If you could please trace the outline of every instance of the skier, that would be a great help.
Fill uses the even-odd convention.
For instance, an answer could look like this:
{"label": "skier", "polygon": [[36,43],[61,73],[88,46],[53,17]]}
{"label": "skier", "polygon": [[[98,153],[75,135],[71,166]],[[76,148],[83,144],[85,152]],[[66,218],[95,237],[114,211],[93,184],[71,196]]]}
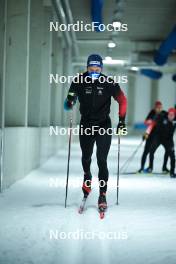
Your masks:
{"label": "skier", "polygon": [[[169,173],[169,170],[167,168],[168,157],[169,159],[168,154],[169,153],[165,152],[164,159],[163,167],[166,169],[162,171],[166,173]],[[176,111],[176,103],[174,107],[175,109]],[[175,122],[176,120],[176,115],[175,117]]]}
{"label": "skier", "polygon": [[154,128],[155,126],[155,134],[152,140],[150,152],[150,167],[152,171],[153,167],[154,154],[157,149],[160,145],[163,145],[168,156],[171,160],[171,163],[170,176],[174,178],[176,177],[175,172],[175,159],[174,144],[173,135],[174,137],[174,132],[176,128],[176,123],[175,119],[176,115],[176,111],[174,108],[170,108],[167,114],[165,115],[160,115],[156,121],[156,123],[151,125],[151,130],[153,126]]}
{"label": "skier", "polygon": [[[111,136],[107,133],[101,135],[98,131],[92,132],[96,125],[100,129],[106,129],[111,128],[111,120],[109,116],[112,96],[119,104],[119,121],[117,129],[126,129],[125,120],[127,104],[127,100],[118,83],[115,83],[112,79],[108,79],[106,75],[102,74],[103,62],[102,57],[97,54],[91,54],[87,60],[87,71],[77,77],[71,84],[64,106],[66,110],[71,110],[77,99],[78,98],[80,105],[80,112],[81,116],[80,125],[83,129],[83,134],[80,129],[79,137],[80,145],[82,152],[82,164],[84,175],[82,190],[85,198],[87,198],[91,190],[91,184],[92,176],[90,168],[94,144],[96,142],[97,149],[96,153],[99,170],[98,176],[100,185],[99,188],[98,209],[102,208],[106,209],[107,207],[106,195],[108,178],[107,158],[111,143]],[[89,134],[85,131],[92,131]]]}
{"label": "skier", "polygon": [[[152,172],[150,165],[145,171],[144,168],[145,164],[148,153],[149,154],[151,146],[151,143],[155,134],[155,129],[151,129],[153,130],[151,131],[150,132],[151,126],[155,121],[158,117],[159,115],[163,115],[167,112],[165,111],[163,111],[162,108],[163,107],[161,102],[160,101],[156,101],[154,107],[155,108],[151,110],[147,116],[144,123],[147,125],[147,129],[143,136],[143,140],[147,140],[146,141],[142,157],[141,162],[141,167],[138,171],[139,173],[144,172]],[[166,164],[167,161],[163,163],[163,169],[162,167],[163,172],[165,172],[167,171]],[[167,160],[167,154],[165,157],[165,160]]]}

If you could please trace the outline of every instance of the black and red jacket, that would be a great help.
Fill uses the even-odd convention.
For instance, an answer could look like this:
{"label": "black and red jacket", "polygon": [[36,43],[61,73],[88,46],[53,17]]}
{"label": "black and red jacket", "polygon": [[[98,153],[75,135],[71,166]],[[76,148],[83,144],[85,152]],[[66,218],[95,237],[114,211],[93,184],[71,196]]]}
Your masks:
{"label": "black and red jacket", "polygon": [[[69,91],[67,98],[69,100],[71,96],[77,97],[80,103],[80,111],[82,118],[82,120],[95,122],[99,122],[106,119],[110,115],[111,97],[113,97],[119,104],[119,117],[121,120],[125,120],[127,105],[127,100],[118,83],[115,83],[113,80],[109,79],[112,83],[107,82],[107,76],[101,73],[99,78],[92,82],[92,79],[88,76],[88,72],[85,72],[74,80],[71,85]],[[101,84],[101,76],[103,76],[102,80],[106,80]],[[86,76],[86,81],[90,81],[91,83],[84,82]]]}
{"label": "black and red jacket", "polygon": [[175,132],[176,126],[176,120],[170,121],[169,121],[168,117],[168,113],[164,111],[162,111],[162,114],[158,115],[157,120],[156,118],[155,123],[153,123],[150,125],[149,126],[152,132],[153,131],[154,131],[154,135],[157,136],[158,139],[163,140],[173,140],[174,130]]}
{"label": "black and red jacket", "polygon": [[156,126],[156,132],[158,136],[161,140],[173,140],[174,133],[176,128],[176,122],[174,119],[171,123],[168,118],[168,115],[164,115],[166,116],[161,116],[158,120]]}
{"label": "black and red jacket", "polygon": [[146,133],[150,135],[151,136],[153,136],[155,133],[156,132],[155,127],[158,119],[161,117],[161,118],[167,114],[167,112],[163,110],[159,113],[157,114],[155,110],[153,109],[152,109],[147,116],[144,122],[145,125],[147,126]]}

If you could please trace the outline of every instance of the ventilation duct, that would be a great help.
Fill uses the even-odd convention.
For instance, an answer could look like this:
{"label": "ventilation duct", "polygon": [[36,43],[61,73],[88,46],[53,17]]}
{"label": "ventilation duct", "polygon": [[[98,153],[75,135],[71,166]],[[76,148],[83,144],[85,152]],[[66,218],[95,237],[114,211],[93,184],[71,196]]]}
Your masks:
{"label": "ventilation duct", "polygon": [[96,24],[95,30],[98,32],[102,31],[99,29],[99,25],[102,24],[102,13],[103,1],[105,0],[92,0],[91,3],[91,8],[92,22],[94,23],[96,22],[95,26]]}
{"label": "ventilation duct", "polygon": [[150,69],[141,69],[140,72],[141,74],[148,77],[152,79],[155,79],[156,80],[161,78],[163,74],[162,73],[162,72]]}
{"label": "ventilation duct", "polygon": [[158,65],[164,65],[167,61],[168,58],[170,54],[173,50],[174,49],[176,48],[176,26],[175,26],[168,36],[166,40],[161,43],[163,44],[161,44],[159,49],[156,53],[154,57],[154,62]]}

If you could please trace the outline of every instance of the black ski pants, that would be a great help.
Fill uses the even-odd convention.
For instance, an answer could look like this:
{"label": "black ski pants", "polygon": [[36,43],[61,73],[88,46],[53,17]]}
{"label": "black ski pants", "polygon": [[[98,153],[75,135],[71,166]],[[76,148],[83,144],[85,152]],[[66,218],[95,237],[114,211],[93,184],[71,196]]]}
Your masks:
{"label": "black ski pants", "polygon": [[149,136],[149,137],[146,141],[142,157],[141,162],[141,168],[143,171],[147,157],[148,153],[149,154],[151,146],[151,144],[153,140],[153,136]]}
{"label": "black ski pants", "polygon": [[[155,136],[153,135],[151,135],[146,141],[144,149],[142,156],[141,163],[141,168],[143,171],[146,162],[147,156],[150,153],[152,145],[155,139]],[[167,162],[169,157],[168,154],[168,153],[169,152],[165,151],[164,159],[162,169],[165,170],[167,166]],[[151,162],[149,162],[149,168],[153,169]],[[154,153],[153,155],[153,160],[154,158]]]}
{"label": "black ski pants", "polygon": [[158,136],[158,137],[153,138],[152,145],[151,143],[150,156],[150,167],[153,168],[154,154],[158,147],[161,145],[165,148],[166,154],[170,159],[171,163],[171,168],[170,173],[174,173],[175,169],[175,158],[174,143],[173,139],[167,138],[162,138]]}
{"label": "black ski pants", "polygon": [[[107,190],[107,185],[109,174],[107,164],[107,158],[109,151],[111,143],[111,139],[113,137],[107,133],[103,134],[96,131],[92,133],[93,126],[99,126],[94,130],[98,130],[98,128],[103,128],[106,132],[108,128],[111,128],[111,121],[109,117],[104,121],[98,124],[94,123],[94,124],[89,122],[83,121],[80,122],[80,127],[82,126],[83,133],[82,134],[80,130],[79,136],[80,144],[82,152],[82,165],[84,172],[87,176],[86,180],[92,180],[87,177],[91,177],[90,169],[91,163],[91,159],[93,151],[94,146],[95,142],[97,147],[96,152],[97,162],[99,170],[98,176],[99,180],[100,188],[100,193],[108,191]],[[90,132],[91,131],[90,135],[89,135],[85,133],[86,129],[90,129],[86,131]]]}

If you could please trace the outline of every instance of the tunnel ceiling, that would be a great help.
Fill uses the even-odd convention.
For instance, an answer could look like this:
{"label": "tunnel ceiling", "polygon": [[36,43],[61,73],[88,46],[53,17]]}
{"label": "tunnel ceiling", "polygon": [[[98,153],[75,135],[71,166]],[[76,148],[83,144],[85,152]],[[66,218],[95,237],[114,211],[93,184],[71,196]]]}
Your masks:
{"label": "tunnel ceiling", "polygon": [[[160,41],[164,39],[171,29],[176,22],[176,1],[174,0],[160,1],[162,0],[150,0],[146,1],[136,0],[126,0],[126,3],[124,9],[123,23],[127,23],[129,30],[125,33],[123,33],[123,37],[131,40],[135,40]],[[91,22],[90,4],[91,0],[87,1],[78,0],[76,1],[70,1],[70,4],[73,15],[74,21],[83,20],[85,24]],[[113,14],[114,9],[115,10],[115,0],[109,0],[104,2],[103,11],[103,23],[107,24],[112,22]],[[109,34],[105,33],[89,32],[77,32],[77,39],[108,39]]]}
{"label": "tunnel ceiling", "polygon": [[[128,32],[121,32],[116,35],[109,32],[76,32],[77,39],[80,53],[80,59],[84,60],[88,53],[93,51],[100,52],[104,56],[112,56],[117,59],[125,59],[139,63],[145,64],[152,63],[154,51],[158,48],[160,44],[167,36],[176,22],[176,0],[170,0],[165,1],[157,0],[150,0],[146,1],[136,0],[125,0],[124,12],[122,22],[128,24]],[[86,1],[79,0],[75,1],[70,1],[70,4],[75,24],[78,20],[86,23],[91,23],[91,1]],[[105,24],[112,23],[114,12],[116,5],[115,0],[110,0],[108,1],[104,1],[103,12],[103,23]],[[117,44],[116,48],[109,50],[106,45],[110,39],[113,39]],[[85,39],[87,44],[85,48]]]}

